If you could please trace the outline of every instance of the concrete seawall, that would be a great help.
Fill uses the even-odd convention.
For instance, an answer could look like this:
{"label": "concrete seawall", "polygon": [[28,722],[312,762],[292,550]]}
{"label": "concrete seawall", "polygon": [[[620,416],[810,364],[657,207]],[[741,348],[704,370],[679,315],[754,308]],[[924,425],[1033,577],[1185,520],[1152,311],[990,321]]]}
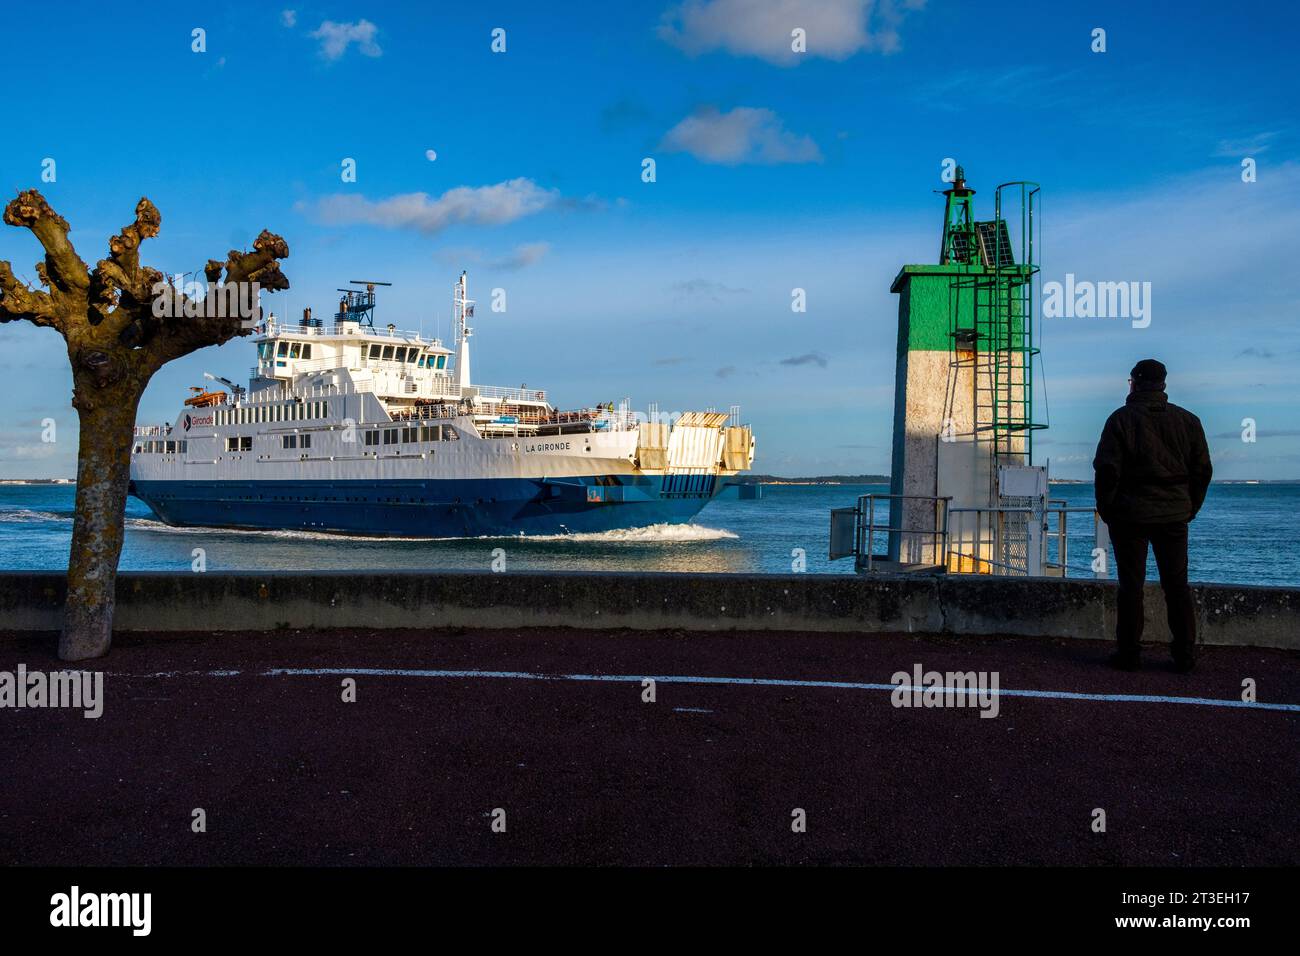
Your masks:
{"label": "concrete seawall", "polygon": [[[124,573],[119,577],[116,628],[123,631],[256,630],[341,628],[534,627],[718,630],[797,630],[807,632],[908,632],[961,635],[1018,635],[1060,638],[1110,638],[1113,633],[1116,587],[1111,581],[894,576],[572,573],[334,573]],[[1198,584],[1194,588],[1201,643],[1300,649],[1300,589]],[[0,631],[53,631],[59,627],[65,584],[62,574],[35,572],[0,572]],[[1156,586],[1148,587],[1146,639],[1167,642],[1163,597]]]}

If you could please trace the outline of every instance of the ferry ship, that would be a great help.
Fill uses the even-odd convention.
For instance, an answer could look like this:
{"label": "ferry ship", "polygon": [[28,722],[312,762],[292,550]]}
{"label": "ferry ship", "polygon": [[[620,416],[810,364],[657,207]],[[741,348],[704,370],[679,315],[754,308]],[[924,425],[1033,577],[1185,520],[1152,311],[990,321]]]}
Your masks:
{"label": "ferry ship", "polygon": [[285,324],[270,315],[254,330],[257,359],[247,387],[205,372],[217,387],[194,388],[170,424],[135,427],[130,491],[168,525],[317,531],[372,536],[451,537],[584,533],[690,521],[736,474],[752,466],[754,443],[751,427],[740,423],[738,410],[685,412],[672,421],[631,413],[629,401],[565,410],[551,404],[544,390],[472,384],[470,357],[474,305],[462,272],[453,294],[454,348],[412,332],[374,326],[377,282],[350,282],[329,325],[305,310],[301,324]]}

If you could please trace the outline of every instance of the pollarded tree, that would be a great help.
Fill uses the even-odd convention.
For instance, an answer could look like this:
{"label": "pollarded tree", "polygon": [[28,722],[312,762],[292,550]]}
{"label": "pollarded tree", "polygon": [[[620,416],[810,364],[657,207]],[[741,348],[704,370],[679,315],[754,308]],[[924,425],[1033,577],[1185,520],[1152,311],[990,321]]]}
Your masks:
{"label": "pollarded tree", "polygon": [[110,647],[117,571],[123,541],[130,460],[137,406],[150,377],[166,363],[205,346],[221,344],[252,329],[247,317],[225,306],[232,291],[257,287],[270,292],[290,287],[278,264],[290,253],[283,238],[264,230],[256,239],[252,252],[230,251],[225,262],[210,259],[205,269],[209,289],[203,302],[188,300],[170,285],[159,271],[139,264],[139,245],[159,232],[162,216],[146,197],[138,202],[134,220],[109,240],[109,256],[89,269],[68,240],[69,225],[36,190],[25,190],[6,205],[4,222],[30,229],[46,251],[35,267],[42,289],[17,280],[9,263],[0,260],[0,323],[22,319],[57,330],[65,340],[74,382],[72,402],[80,421],[76,497],[64,621],[58,649],[63,660],[80,660],[103,655]]}

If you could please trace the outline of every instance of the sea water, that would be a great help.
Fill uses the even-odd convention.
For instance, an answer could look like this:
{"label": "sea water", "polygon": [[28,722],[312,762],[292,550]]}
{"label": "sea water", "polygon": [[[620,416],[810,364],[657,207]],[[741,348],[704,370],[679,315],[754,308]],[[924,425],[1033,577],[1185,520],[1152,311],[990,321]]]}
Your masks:
{"label": "sea water", "polygon": [[[852,573],[852,559],[827,560],[830,509],[852,506],[859,494],[888,491],[884,485],[766,485],[761,500],[741,500],[728,496],[712,501],[691,524],[658,526],[603,533],[532,538],[390,539],[294,531],[242,531],[172,528],[157,521],[140,501],[129,499],[122,569],[190,572],[200,548],[207,571],[420,570],[490,570],[501,549],[507,570],[782,573]],[[1190,568],[1193,581],[1300,586],[1300,528],[1295,520],[1300,501],[1300,484],[1214,484],[1190,534]],[[72,485],[0,485],[0,569],[60,570],[66,567],[75,491]],[[1081,512],[1070,516],[1068,559],[1071,576],[1092,576],[1093,521]],[[1075,507],[1092,507],[1093,491],[1091,484],[1054,484],[1050,495]]]}

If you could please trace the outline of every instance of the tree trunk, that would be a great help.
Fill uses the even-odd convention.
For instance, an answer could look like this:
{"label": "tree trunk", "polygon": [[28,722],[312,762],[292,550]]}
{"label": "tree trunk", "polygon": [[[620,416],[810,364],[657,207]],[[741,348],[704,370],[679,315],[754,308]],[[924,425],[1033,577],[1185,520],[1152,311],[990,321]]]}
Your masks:
{"label": "tree trunk", "polygon": [[134,421],[142,389],[124,383],[124,387],[100,391],[88,408],[78,405],[80,429],[75,512],[70,554],[64,623],[58,646],[59,657],[69,662],[102,656],[110,648],[114,610],[117,569],[124,538],[125,507],[128,488]]}

